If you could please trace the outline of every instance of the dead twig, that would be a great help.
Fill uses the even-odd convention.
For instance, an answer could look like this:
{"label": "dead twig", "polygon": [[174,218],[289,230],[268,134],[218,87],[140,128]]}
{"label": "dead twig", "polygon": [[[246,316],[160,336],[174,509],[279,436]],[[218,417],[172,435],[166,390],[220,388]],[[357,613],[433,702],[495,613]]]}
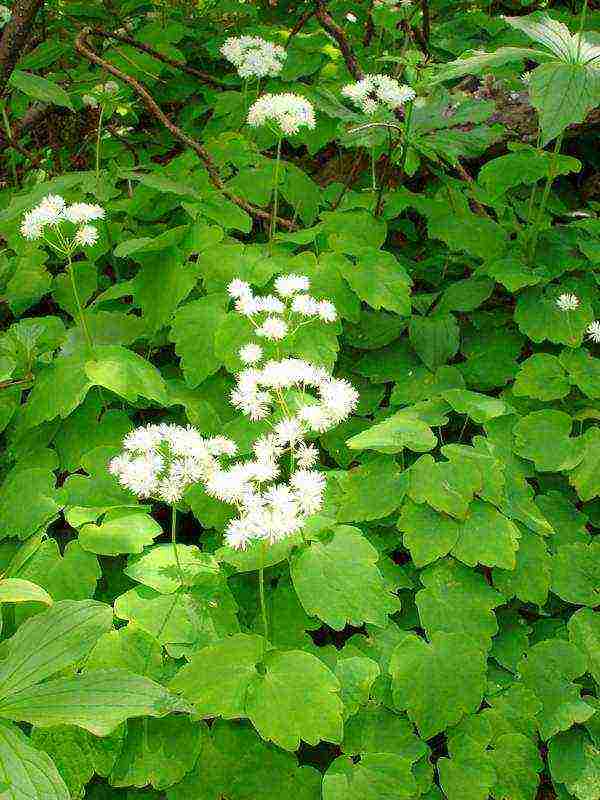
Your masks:
{"label": "dead twig", "polygon": [[309,9],[302,14],[291,30],[287,41],[285,45],[285,49],[288,49],[293,39],[304,27],[307,23],[315,14],[315,9]]}
{"label": "dead twig", "polygon": [[127,35],[110,32],[98,27],[91,28],[91,33],[96,36],[113,39],[121,42],[149,55],[159,61],[193,76],[202,82],[211,85],[216,88],[222,88],[226,85],[218,79],[206,72],[190,66],[185,62],[180,60],[171,58],[159,52],[153,48]]}
{"label": "dead twig", "polygon": [[364,75],[357,58],[343,30],[330,15],[323,0],[316,0],[316,6],[315,15],[321,25],[336,41],[340,49],[348,70],[354,79],[358,81],[362,79]]}
{"label": "dead twig", "polygon": [[[225,185],[214,161],[204,146],[187,134],[167,117],[146,88],[134,78],[124,73],[108,61],[97,55],[89,45],[88,38],[92,32],[88,27],[81,31],[75,41],[75,49],[88,60],[100,67],[131,87],[143,103],[149,113],[153,116],[178,140],[192,149],[196,153],[206,169],[211,183],[222,195],[249,214],[252,218],[266,222],[270,222],[271,214],[232,193]],[[298,226],[288,219],[277,217],[277,225],[288,230],[296,230]]]}

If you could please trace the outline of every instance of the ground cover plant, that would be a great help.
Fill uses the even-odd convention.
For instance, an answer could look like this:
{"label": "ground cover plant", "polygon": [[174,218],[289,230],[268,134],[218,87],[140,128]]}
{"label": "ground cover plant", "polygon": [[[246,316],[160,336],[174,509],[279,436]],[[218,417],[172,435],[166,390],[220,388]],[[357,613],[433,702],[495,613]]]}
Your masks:
{"label": "ground cover plant", "polygon": [[259,800],[292,796],[304,800],[594,800],[600,798],[600,220],[599,158],[600,12],[594,2],[503,0],[267,0],[68,0],[19,0],[0,8],[0,322],[0,799],[9,800]]}

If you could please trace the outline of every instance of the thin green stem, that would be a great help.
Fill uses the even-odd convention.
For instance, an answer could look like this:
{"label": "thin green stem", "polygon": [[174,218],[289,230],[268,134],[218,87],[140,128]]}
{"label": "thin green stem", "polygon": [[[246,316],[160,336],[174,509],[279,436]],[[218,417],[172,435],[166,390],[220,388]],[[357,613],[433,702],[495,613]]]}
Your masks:
{"label": "thin green stem", "polygon": [[376,171],[375,166],[375,149],[373,146],[371,149],[371,170],[372,192],[376,192],[377,190]]}
{"label": "thin green stem", "polygon": [[171,510],[171,542],[180,581],[182,585],[185,585],[185,579],[179,556],[176,537],[177,510],[175,505],[172,505]]}
{"label": "thin green stem", "polygon": [[272,254],[273,239],[276,232],[278,210],[279,192],[279,177],[281,156],[282,136],[278,137],[276,162],[274,176],[274,181],[273,190],[274,194],[273,207],[269,236],[269,250]]}
{"label": "thin green stem", "polygon": [[404,144],[401,165],[401,172],[404,173],[405,171],[407,161],[409,146],[409,135],[412,121],[413,107],[414,103],[412,101],[407,104],[407,110],[404,131]]}
{"label": "thin green stem", "polygon": [[96,155],[95,162],[96,182],[100,181],[99,180],[100,164],[101,142],[102,126],[104,111],[104,107],[100,106],[100,112],[98,122],[96,142]]}
{"label": "thin green stem", "polygon": [[[0,106],[4,128],[9,141],[12,140],[12,132],[4,101],[0,101]],[[15,186],[18,186],[18,176],[14,156],[14,150],[11,150],[9,154],[7,151],[7,159],[9,162]]]}
{"label": "thin green stem", "polygon": [[92,357],[96,357],[93,341],[86,321],[82,304],[78,289],[73,267],[74,267],[70,254],[67,254],[67,260],[68,264],[67,268],[70,278],[73,292],[78,312],[80,325]]}
{"label": "thin green stem", "polygon": [[577,62],[579,62],[580,53],[581,47],[581,43],[585,22],[588,6],[588,0],[584,0],[580,17],[579,32],[577,50]]}
{"label": "thin green stem", "polygon": [[548,174],[541,200],[531,234],[528,250],[530,263],[534,260],[541,225],[552,185],[556,174],[556,163],[561,147],[563,139],[563,132],[556,139]]}
{"label": "thin green stem", "polygon": [[261,544],[261,565],[259,569],[259,592],[263,630],[265,640],[265,644],[268,641],[269,635],[268,621],[266,609],[264,586],[264,566],[266,554],[267,541],[263,540]]}

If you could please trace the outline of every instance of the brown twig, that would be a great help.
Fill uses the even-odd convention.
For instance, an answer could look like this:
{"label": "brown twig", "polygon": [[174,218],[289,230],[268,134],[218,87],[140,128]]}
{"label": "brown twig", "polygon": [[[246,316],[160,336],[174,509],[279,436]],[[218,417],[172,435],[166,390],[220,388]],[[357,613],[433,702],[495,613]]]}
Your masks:
{"label": "brown twig", "polygon": [[222,88],[225,84],[218,79],[208,73],[190,66],[186,62],[166,56],[149,46],[127,35],[110,32],[98,27],[91,28],[91,33],[96,36],[113,39],[133,47],[170,66],[192,75],[202,82],[209,84],[215,87]]}
{"label": "brown twig", "polygon": [[12,6],[12,17],[4,27],[0,41],[0,99],[6,92],[9,79],[17,63],[23,52],[38,12],[43,4],[44,0],[15,0]]}
{"label": "brown twig", "polygon": [[372,15],[374,4],[374,0],[369,0],[369,6],[368,8],[363,41],[363,46],[368,47],[371,43],[373,36],[375,32],[375,27],[373,21]]}
{"label": "brown twig", "polygon": [[[474,183],[474,179],[462,164],[457,160],[455,167],[456,171],[463,181],[472,184]],[[481,204],[475,199],[471,198],[471,203],[476,214],[485,217],[489,217],[489,215]]]}
{"label": "brown twig", "polygon": [[354,79],[358,81],[362,79],[364,75],[353,50],[347,39],[344,31],[335,21],[329,13],[323,0],[316,0],[316,6],[315,15],[322,27],[334,38],[338,45],[342,54],[348,70]]}
{"label": "brown twig", "polygon": [[308,10],[304,12],[295,24],[291,30],[287,41],[285,45],[285,49],[288,49],[294,37],[303,29],[306,24],[315,14],[315,8]]}
{"label": "brown twig", "polygon": [[331,206],[331,211],[335,211],[341,203],[345,195],[356,181],[363,168],[363,152],[359,149],[350,170],[349,171],[340,194]]}
{"label": "brown twig", "polygon": [[[75,49],[88,60],[100,67],[131,87],[149,112],[178,140],[193,150],[198,156],[207,171],[211,184],[225,197],[246,212],[255,219],[267,222],[271,221],[271,214],[232,193],[224,184],[217,167],[207,150],[198,142],[176,125],[165,115],[152,96],[144,86],[131,76],[125,74],[111,63],[97,55],[90,47],[87,39],[92,30],[86,28],[79,33],[75,41]],[[278,226],[290,230],[296,230],[297,226],[288,219],[278,218],[277,222]]]}

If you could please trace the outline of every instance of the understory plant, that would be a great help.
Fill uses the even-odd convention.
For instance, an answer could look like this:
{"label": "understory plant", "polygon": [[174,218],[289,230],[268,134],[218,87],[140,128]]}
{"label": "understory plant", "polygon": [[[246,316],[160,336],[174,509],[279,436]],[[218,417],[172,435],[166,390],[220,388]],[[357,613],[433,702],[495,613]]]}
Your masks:
{"label": "understory plant", "polygon": [[0,157],[0,796],[4,800],[440,800],[600,800],[600,469],[600,233],[597,138],[600,13],[589,4],[554,3],[541,10],[506,0],[459,3],[444,0],[292,3],[285,0],[54,3],[22,0],[0,15],[0,88],[3,130]]}

